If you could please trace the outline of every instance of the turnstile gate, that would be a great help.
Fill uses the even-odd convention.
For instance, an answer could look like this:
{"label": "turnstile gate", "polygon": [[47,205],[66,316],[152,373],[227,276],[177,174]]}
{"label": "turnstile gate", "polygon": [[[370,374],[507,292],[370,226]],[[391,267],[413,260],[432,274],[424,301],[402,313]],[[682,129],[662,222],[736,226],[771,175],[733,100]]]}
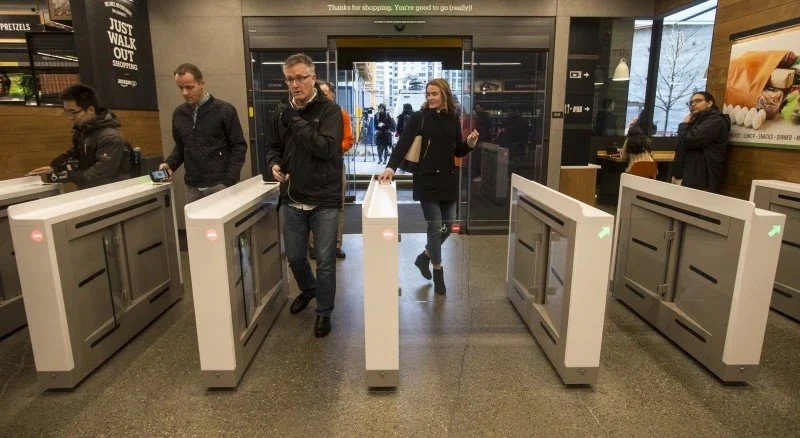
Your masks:
{"label": "turnstile gate", "polygon": [[38,380],[43,388],[72,388],[182,296],[182,289],[171,185],[153,183],[145,176],[12,206],[9,213]]}
{"label": "turnstile gate", "polygon": [[611,256],[613,216],[542,185],[514,174],[512,180],[507,271],[507,295],[553,365],[564,384],[593,384],[597,382]]}
{"label": "turnstile gate", "polygon": [[25,325],[26,321],[16,260],[8,217],[8,208],[13,205],[59,194],[62,190],[62,184],[44,184],[38,176],[32,176],[0,181],[0,338]]}
{"label": "turnstile gate", "polygon": [[613,282],[610,287],[614,295],[726,382],[751,382],[757,375],[785,216],[756,208],[750,202],[635,176],[622,174],[617,217]]}
{"label": "turnstile gate", "polygon": [[769,180],[754,180],[751,187],[750,200],[755,203],[756,207],[786,215],[785,227],[782,233],[780,254],[772,292],[771,307],[784,314],[800,321],[800,184]]}
{"label": "turnstile gate", "polygon": [[279,184],[263,182],[260,175],[187,205],[185,209],[187,236],[202,380],[207,387],[236,387],[287,299],[288,294],[287,269],[282,249],[278,209]]}
{"label": "turnstile gate", "polygon": [[399,298],[398,294],[399,276],[398,221],[396,183],[381,184],[373,177],[366,194],[362,210],[363,266],[364,290],[364,313],[366,382],[368,387],[397,387],[399,383]]}

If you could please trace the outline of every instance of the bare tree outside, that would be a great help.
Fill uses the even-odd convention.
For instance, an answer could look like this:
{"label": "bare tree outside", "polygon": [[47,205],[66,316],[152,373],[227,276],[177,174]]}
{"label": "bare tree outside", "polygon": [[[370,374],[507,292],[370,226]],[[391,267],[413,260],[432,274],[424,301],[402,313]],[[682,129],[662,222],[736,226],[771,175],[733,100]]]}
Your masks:
{"label": "bare tree outside", "polygon": [[664,111],[665,115],[663,130],[666,134],[669,125],[670,113],[677,106],[682,109],[686,109],[684,103],[691,94],[698,90],[698,86],[703,84],[702,79],[705,68],[703,64],[696,61],[708,58],[705,54],[707,47],[698,40],[698,33],[702,30],[702,26],[677,25],[665,25],[663,36],[661,56],[658,73],[658,80],[655,106]]}

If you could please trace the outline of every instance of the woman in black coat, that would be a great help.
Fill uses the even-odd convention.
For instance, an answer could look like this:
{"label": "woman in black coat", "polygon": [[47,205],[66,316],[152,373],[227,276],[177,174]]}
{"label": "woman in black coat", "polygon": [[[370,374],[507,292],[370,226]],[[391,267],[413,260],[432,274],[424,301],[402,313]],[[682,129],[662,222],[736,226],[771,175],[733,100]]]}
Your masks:
{"label": "woman in black coat", "polygon": [[380,164],[386,163],[389,155],[388,150],[392,143],[392,132],[395,128],[395,123],[391,116],[386,111],[386,106],[382,103],[378,105],[377,112],[373,119],[375,130],[375,143],[377,147],[379,163]]}
{"label": "woman in black coat", "polygon": [[[430,81],[426,86],[426,101],[422,110],[414,113],[408,121],[383,173],[379,178],[381,182],[390,182],[396,170],[408,151],[416,135],[421,132],[422,140],[419,163],[413,179],[413,199],[420,202],[427,225],[427,243],[424,251],[416,258],[415,263],[424,278],[429,279],[433,278],[435,294],[446,294],[441,257],[441,246],[450,234],[452,224],[455,220],[458,195],[458,169],[455,165],[454,157],[461,157],[472,151],[478,141],[478,131],[474,130],[463,140],[460,123],[456,110],[455,101],[448,83],[444,79],[438,78]],[[433,271],[428,267],[433,264]]]}
{"label": "woman in black coat", "polygon": [[707,92],[696,92],[691,96],[689,104],[691,112],[678,127],[678,144],[672,167],[672,175],[674,180],[681,180],[682,186],[713,192],[719,192],[724,174],[724,166],[729,132],[731,124],[730,117],[719,110],[715,104],[713,96]]}

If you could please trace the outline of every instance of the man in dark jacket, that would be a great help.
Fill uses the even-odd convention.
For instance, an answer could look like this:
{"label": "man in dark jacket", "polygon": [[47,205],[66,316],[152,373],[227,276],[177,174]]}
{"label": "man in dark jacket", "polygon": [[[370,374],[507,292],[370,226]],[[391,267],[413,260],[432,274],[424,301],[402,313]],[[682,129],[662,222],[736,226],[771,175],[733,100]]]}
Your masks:
{"label": "man in dark jacket", "polygon": [[397,117],[397,125],[395,135],[395,137],[399,137],[402,133],[408,121],[413,113],[413,106],[409,103],[403,104],[403,109],[401,113]]}
{"label": "man in dark jacket", "polygon": [[202,72],[193,64],[183,63],[174,72],[176,84],[180,90],[185,102],[174,110],[172,120],[172,134],[175,146],[168,158],[160,165],[160,169],[168,169],[170,174],[185,164],[186,201],[187,204],[236,184],[240,178],[240,172],[245,160],[247,146],[236,109],[229,103],[214,97],[204,91],[204,82]]}
{"label": "man in dark jacket", "polygon": [[47,174],[55,172],[66,172],[68,180],[74,183],[80,189],[101,185],[129,178],[130,174],[132,150],[129,145],[121,136],[118,129],[121,125],[111,110],[101,108],[96,94],[92,88],[77,83],[65,89],[62,93],[61,97],[65,114],[73,120],[73,147],[53,160],[50,165],[34,169],[30,174]]}
{"label": "man in dark jacket", "polygon": [[[317,298],[317,314],[314,330],[315,337],[325,337],[331,330],[330,316],[334,306],[336,283],[336,239],[338,210],[342,202],[342,154],[343,120],[340,107],[325,97],[316,82],[315,68],[312,59],[304,54],[296,54],[287,58],[282,67],[292,100],[278,103],[267,125],[266,136],[266,167],[272,178],[281,183],[281,203],[283,234],[288,262],[301,293],[291,304],[290,313],[297,313],[305,309],[312,298]],[[309,230],[313,230],[317,265],[316,278],[311,270],[307,255]]]}
{"label": "man in dark jacket", "polygon": [[719,111],[715,104],[713,96],[706,92],[697,92],[692,95],[689,103],[691,112],[678,127],[678,144],[672,167],[672,175],[675,180],[680,180],[682,186],[718,193],[724,176],[724,168],[728,139],[731,123],[729,116]]}

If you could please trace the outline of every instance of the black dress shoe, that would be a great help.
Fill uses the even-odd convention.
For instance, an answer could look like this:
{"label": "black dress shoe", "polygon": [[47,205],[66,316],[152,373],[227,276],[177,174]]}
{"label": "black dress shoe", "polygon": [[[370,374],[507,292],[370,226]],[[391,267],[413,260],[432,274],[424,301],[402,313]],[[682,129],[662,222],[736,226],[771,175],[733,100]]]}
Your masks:
{"label": "black dress shoe", "polygon": [[314,333],[315,337],[321,338],[326,336],[330,333],[331,329],[331,325],[330,316],[321,315],[317,315],[314,328]]}
{"label": "black dress shoe", "polygon": [[306,296],[306,295],[302,293],[297,296],[290,306],[290,313],[294,314],[298,313],[306,308],[311,300],[311,299],[315,298],[315,294],[310,296]]}
{"label": "black dress shoe", "polygon": [[336,257],[336,258],[340,259],[344,259],[346,258],[346,254],[344,252],[341,248],[337,248]]}

